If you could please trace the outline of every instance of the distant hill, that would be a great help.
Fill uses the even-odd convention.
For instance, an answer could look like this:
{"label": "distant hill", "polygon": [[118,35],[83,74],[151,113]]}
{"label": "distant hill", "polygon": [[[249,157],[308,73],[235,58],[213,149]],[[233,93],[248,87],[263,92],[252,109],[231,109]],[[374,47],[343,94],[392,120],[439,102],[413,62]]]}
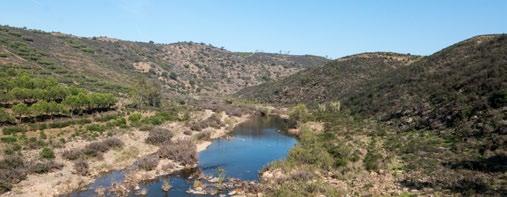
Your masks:
{"label": "distant hill", "polygon": [[218,95],[233,93],[242,88],[287,76],[305,68],[321,65],[329,60],[322,57],[306,55],[299,56],[264,53],[244,53],[232,52],[209,45],[189,42],[185,42],[170,44],[161,44],[125,41],[112,38],[102,37],[83,38],[61,33],[51,33],[4,26],[0,26],[0,64],[5,67],[25,68],[36,75],[52,75],[62,82],[75,84],[92,89],[111,91],[123,91],[127,87],[134,85],[143,79],[152,79],[161,83],[169,93],[182,94]]}
{"label": "distant hill", "polygon": [[280,103],[284,104],[307,103],[319,103],[343,98],[344,96],[352,94],[359,91],[364,84],[389,72],[405,66],[421,58],[416,56],[393,53],[377,52],[379,53],[366,53],[344,57],[328,63],[324,66],[311,68],[299,72],[284,79],[246,88],[238,92],[237,95],[244,98],[249,98],[264,102]]}

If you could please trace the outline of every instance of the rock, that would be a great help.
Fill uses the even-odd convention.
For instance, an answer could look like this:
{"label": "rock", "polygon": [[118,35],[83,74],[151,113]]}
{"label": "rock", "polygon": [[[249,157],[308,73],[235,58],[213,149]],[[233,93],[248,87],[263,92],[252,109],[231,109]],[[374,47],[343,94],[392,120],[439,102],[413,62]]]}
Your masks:
{"label": "rock", "polygon": [[105,195],[105,189],[101,187],[100,187],[95,190],[96,194],[96,196],[100,197],[104,197]]}
{"label": "rock", "polygon": [[219,182],[219,178],[215,177],[212,178],[208,180],[210,183],[215,183]]}
{"label": "rock", "polygon": [[164,180],[161,188],[163,191],[168,192],[171,188],[171,186],[167,180]]}
{"label": "rock", "polygon": [[187,190],[186,192],[192,194],[203,195],[207,193],[204,191],[203,192],[201,187],[201,191],[199,191],[192,189]]}
{"label": "rock", "polygon": [[137,192],[136,191],[136,195],[142,196],[146,196],[148,192],[146,188],[144,188],[142,189]]}

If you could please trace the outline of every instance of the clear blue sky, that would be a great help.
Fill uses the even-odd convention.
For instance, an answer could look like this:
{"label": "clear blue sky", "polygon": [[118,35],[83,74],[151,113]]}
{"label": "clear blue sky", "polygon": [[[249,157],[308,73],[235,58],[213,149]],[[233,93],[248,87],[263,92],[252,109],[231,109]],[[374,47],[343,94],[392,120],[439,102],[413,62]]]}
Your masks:
{"label": "clear blue sky", "polygon": [[152,40],[161,43],[170,43],[180,41],[192,41],[208,43],[234,51],[251,51],[260,50],[268,52],[288,51],[292,54],[315,54],[334,58],[361,52],[376,51],[388,51],[427,55],[451,44],[478,34],[499,33],[507,33],[507,0],[490,0],[486,1],[472,0],[396,0],[386,1],[372,0],[366,1],[310,0],[176,0],[168,1],[154,0],[0,0],[0,24],[69,33],[81,36],[96,36],[103,35],[127,40],[146,41]]}

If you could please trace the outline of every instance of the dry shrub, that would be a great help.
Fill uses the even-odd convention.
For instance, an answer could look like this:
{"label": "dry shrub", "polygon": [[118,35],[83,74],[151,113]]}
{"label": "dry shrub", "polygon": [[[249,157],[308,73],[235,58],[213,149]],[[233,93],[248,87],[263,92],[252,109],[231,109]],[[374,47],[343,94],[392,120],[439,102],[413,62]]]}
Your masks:
{"label": "dry shrub", "polygon": [[119,148],[124,146],[124,144],[120,139],[116,138],[109,138],[99,142],[93,142],[87,145],[82,151],[85,155],[96,157],[100,156],[105,152],[113,148]]}
{"label": "dry shrub", "polygon": [[221,119],[217,113],[215,113],[208,118],[200,122],[195,122],[190,126],[192,130],[199,131],[200,131],[206,128],[210,127],[218,129],[226,125],[221,121]]}
{"label": "dry shrub", "polygon": [[9,191],[12,187],[13,184],[18,183],[23,180],[26,179],[27,172],[26,168],[25,163],[21,157],[17,156],[5,156],[4,160],[0,160],[0,193],[3,193]]}
{"label": "dry shrub", "polygon": [[159,158],[156,156],[158,155],[150,155],[143,157],[138,160],[137,160],[136,164],[138,167],[139,168],[148,171],[155,169],[158,165],[159,161]]}
{"label": "dry shrub", "polygon": [[113,137],[109,138],[108,138],[103,141],[104,144],[110,148],[120,148],[124,146],[124,144],[120,139]]}
{"label": "dry shrub", "polygon": [[174,135],[171,131],[165,128],[159,127],[155,127],[150,131],[148,136],[145,141],[146,141],[146,143],[157,145],[161,144],[170,140]]}
{"label": "dry shrub", "polygon": [[198,133],[197,133],[195,138],[198,140],[207,140],[211,139],[212,132],[208,130],[209,131],[205,131]]}
{"label": "dry shrub", "polygon": [[30,163],[28,167],[29,171],[32,172],[40,174],[51,172],[62,169],[63,168],[63,164],[55,162],[51,160],[43,160],[45,161],[41,161]]}
{"label": "dry shrub", "polygon": [[160,148],[158,152],[157,152],[159,157],[172,160],[176,162],[179,162],[185,165],[188,165],[196,163],[197,159],[196,148],[195,144],[190,140],[180,140],[180,141],[173,143],[169,143],[161,147]]}
{"label": "dry shrub", "polygon": [[62,157],[67,160],[75,160],[79,158],[83,155],[83,152],[81,150],[75,149],[71,149],[69,150],[64,150],[62,154]]}
{"label": "dry shrub", "polygon": [[75,162],[74,163],[74,167],[75,173],[80,175],[82,176],[86,176],[88,174],[89,166],[87,162],[88,161],[83,160],[79,160]]}

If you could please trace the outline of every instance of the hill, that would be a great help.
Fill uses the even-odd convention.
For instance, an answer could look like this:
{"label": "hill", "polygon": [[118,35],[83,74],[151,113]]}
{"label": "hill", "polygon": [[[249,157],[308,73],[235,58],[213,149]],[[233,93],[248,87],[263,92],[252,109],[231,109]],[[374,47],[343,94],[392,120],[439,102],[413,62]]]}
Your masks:
{"label": "hill", "polygon": [[[505,151],[506,118],[507,92],[507,35],[485,35],[475,37],[456,44],[389,74],[389,77],[380,78],[368,84],[362,91],[343,98],[343,103],[354,112],[386,121],[404,130],[418,129],[435,130],[455,137],[469,146],[475,147],[481,154],[491,152],[500,152]],[[473,139],[482,139],[477,141]]]}
{"label": "hill", "polygon": [[229,94],[245,87],[280,78],[296,72],[305,68],[323,64],[327,59],[316,56],[305,55],[299,56],[263,53],[244,53],[232,52],[209,45],[199,43],[185,42],[170,44],[161,44],[125,41],[106,37],[94,37],[90,38],[78,37],[61,33],[50,33],[37,30],[30,30],[5,26],[0,26],[0,63],[5,67],[24,68],[37,75],[49,75],[65,83],[74,84],[94,90],[126,92],[126,88],[135,85],[142,79],[149,79],[159,82],[169,93],[178,94],[194,94],[217,95]]}
{"label": "hill", "polygon": [[[412,188],[411,192],[423,195],[441,192],[450,195],[492,195],[505,194],[505,175],[507,163],[507,34],[476,36],[448,47],[429,56],[421,57],[403,56],[410,61],[388,61],[393,58],[377,56],[373,61],[365,61],[362,55],[339,59],[319,68],[311,68],[273,83],[247,88],[238,92],[239,97],[284,104],[301,103],[317,103],[319,107],[306,110],[303,105],[298,105],[291,111],[299,117],[326,123],[325,133],[315,135],[317,140],[313,139],[307,144],[303,143],[299,153],[284,166],[292,166],[296,163],[316,165],[326,160],[316,162],[310,158],[327,158],[326,154],[335,155],[337,160],[345,158],[353,149],[368,147],[362,161],[366,170],[380,172],[376,175],[394,174],[397,178],[393,185]],[[343,166],[337,169],[344,171],[357,169],[346,167],[358,160],[355,156],[349,161],[339,163]],[[372,173],[364,175],[355,172],[348,175],[369,182]],[[346,110],[336,113],[338,99]],[[369,140],[374,148],[363,143]],[[383,185],[384,182],[374,182],[373,185]],[[351,182],[347,186],[353,186],[358,182]],[[321,156],[313,155],[320,150]],[[385,166],[379,171],[378,165]],[[373,124],[376,128],[369,128]],[[363,187],[358,191],[365,191]],[[341,178],[346,181],[350,178]]]}
{"label": "hill", "polygon": [[360,91],[362,85],[379,77],[386,73],[408,65],[418,59],[418,56],[407,55],[394,53],[380,53],[366,53],[344,57],[328,63],[324,66],[320,67],[314,67],[300,72],[278,81],[269,82],[256,86],[249,87],[239,91],[236,95],[243,98],[251,98],[262,102],[266,102],[288,104],[293,104],[302,102],[307,103],[319,103],[339,99],[347,95]]}

